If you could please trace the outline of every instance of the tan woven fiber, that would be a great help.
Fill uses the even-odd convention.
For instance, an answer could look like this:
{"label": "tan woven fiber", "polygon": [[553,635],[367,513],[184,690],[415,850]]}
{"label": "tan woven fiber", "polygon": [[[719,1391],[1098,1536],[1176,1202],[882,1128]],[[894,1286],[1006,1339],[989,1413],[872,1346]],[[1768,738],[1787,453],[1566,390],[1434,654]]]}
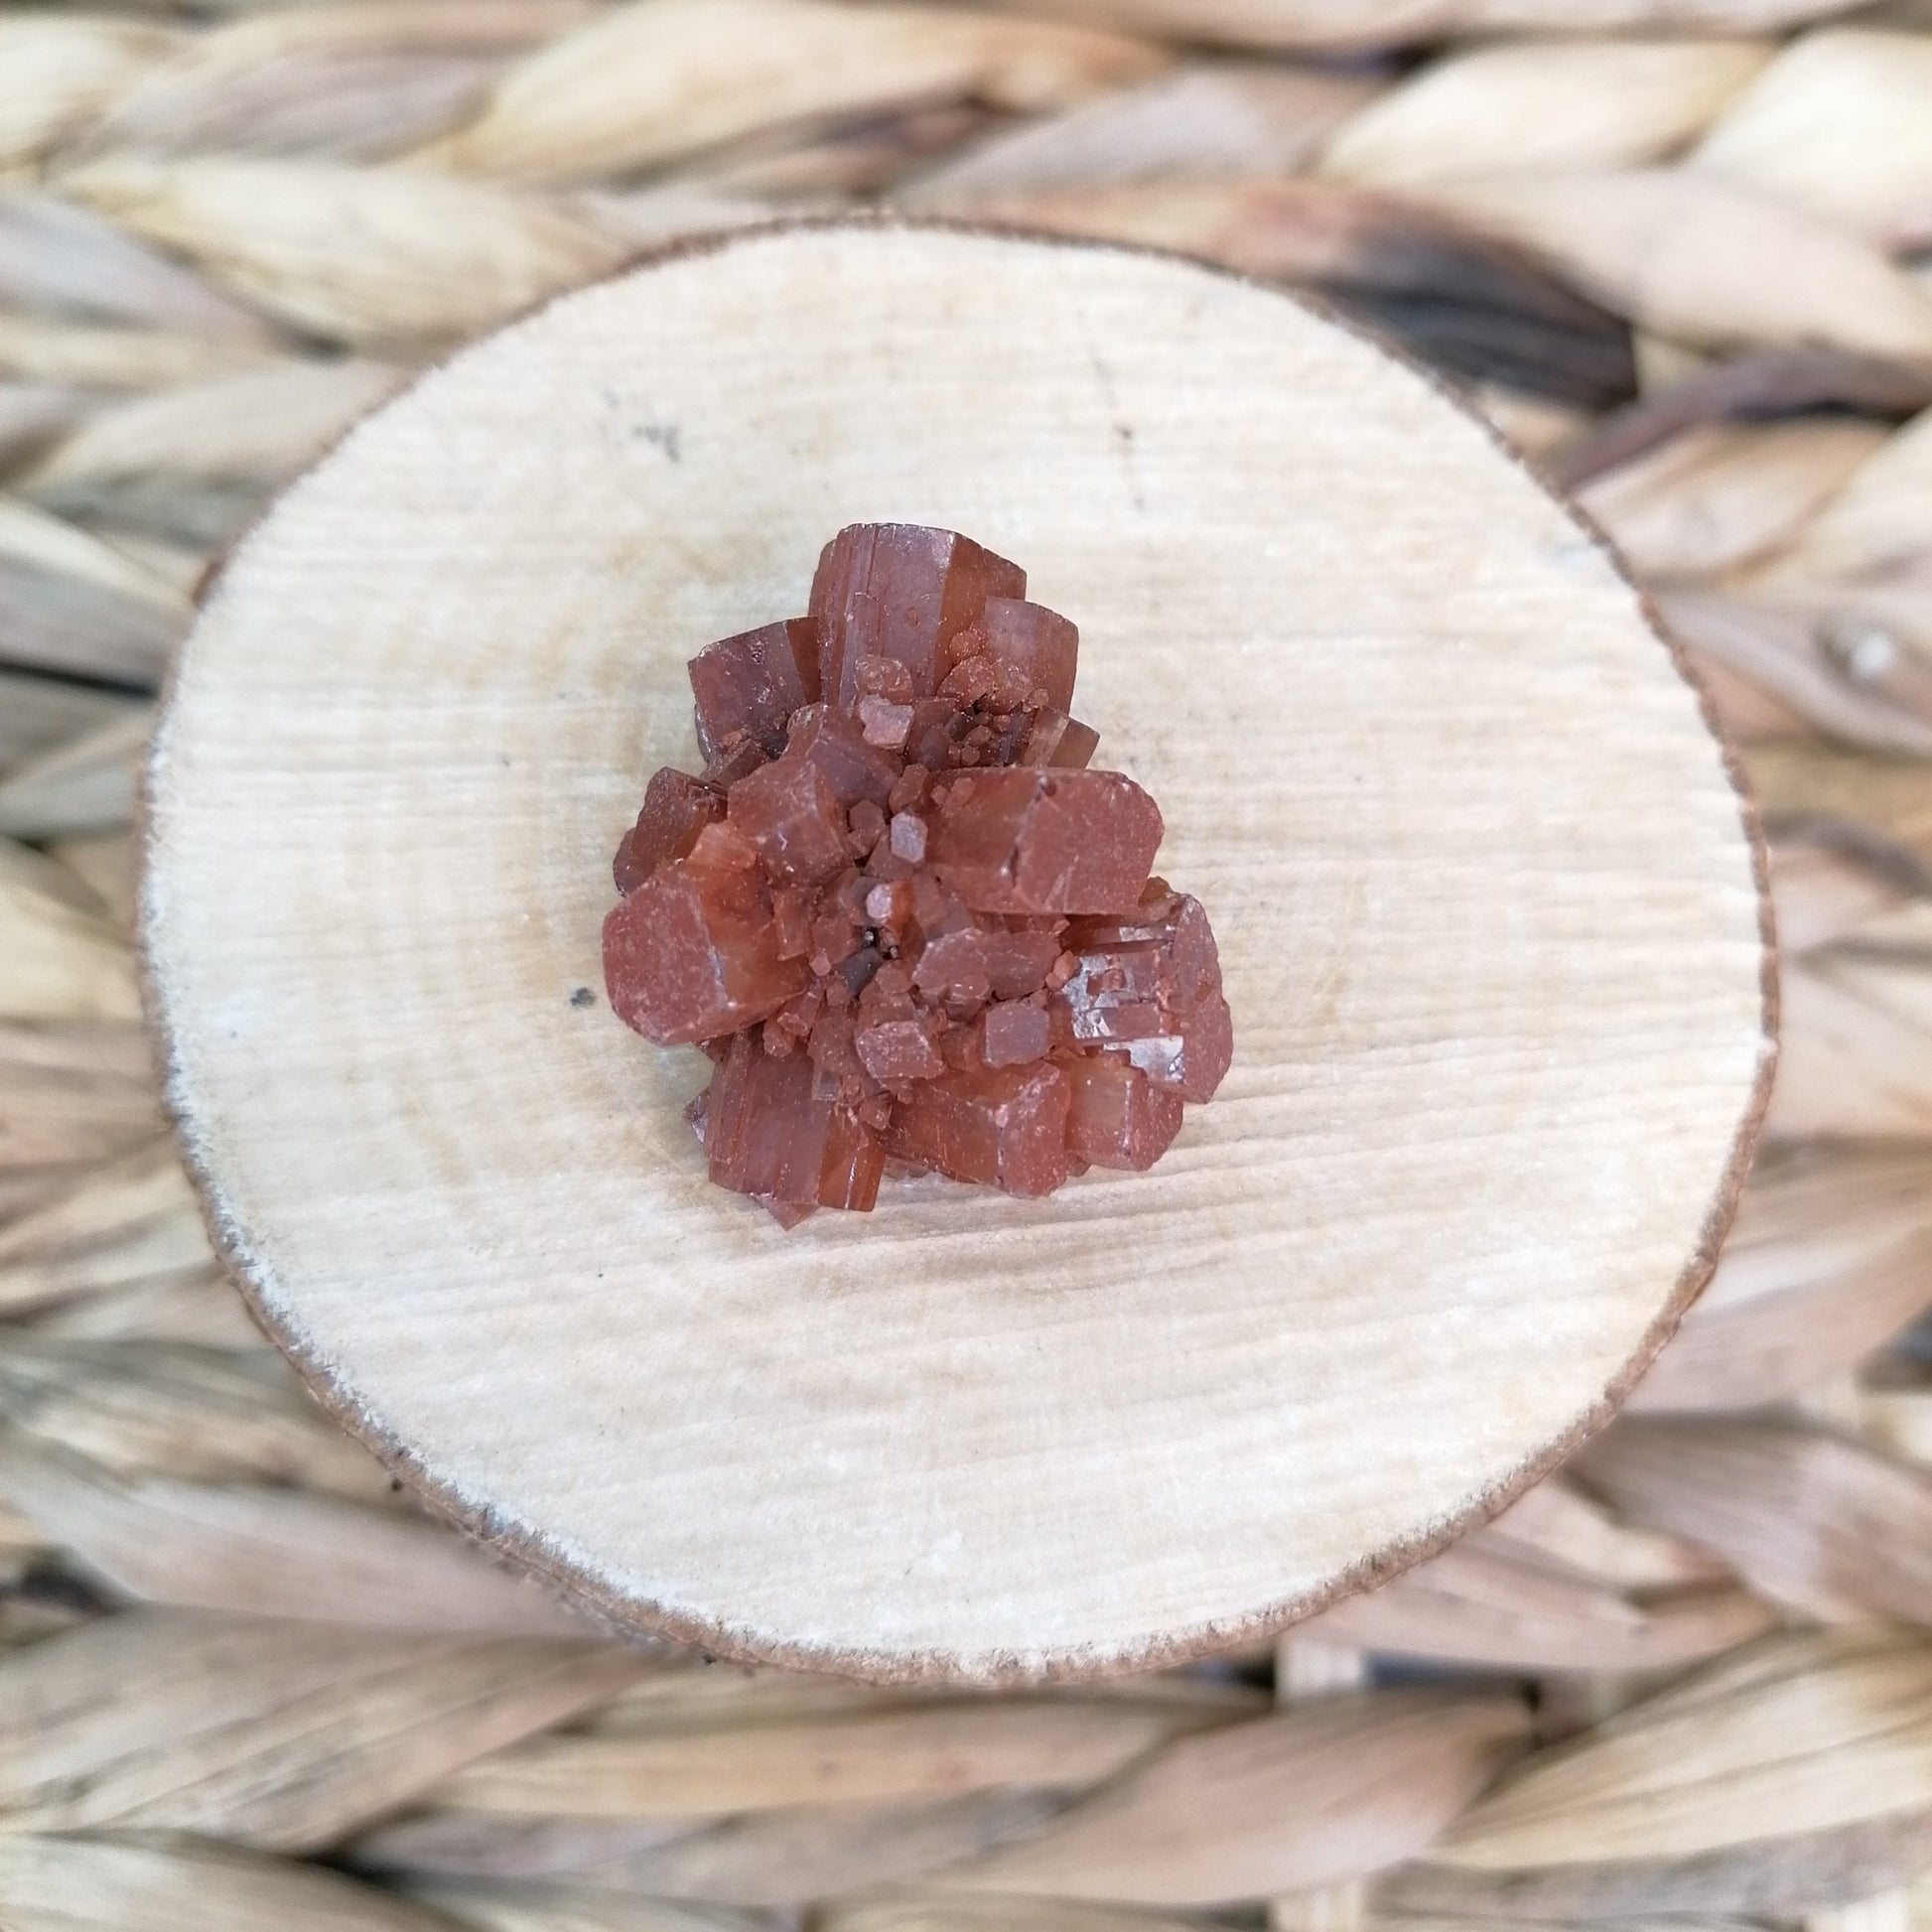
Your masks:
{"label": "tan woven fiber", "polygon": [[[0,1923],[11,1932],[678,1932],[807,1924],[829,1932],[1170,1932],[1186,1927],[1932,1928],[1932,6],[1823,0],[1059,0],[998,12],[913,0],[345,0],[111,7],[0,11]],[[1568,1469],[1437,1560],[1259,1652],[1158,1677],[1017,1696],[877,1690],[614,1643],[412,1508],[301,1391],[226,1290],[159,1115],[129,953],[131,772],[205,567],[345,426],[458,342],[663,239],[787,210],[883,203],[1173,245],[1326,297],[1444,371],[1619,539],[1701,670],[1760,795],[1772,844],[1787,1036],[1769,1135],[1716,1280],[1624,1416]]]}

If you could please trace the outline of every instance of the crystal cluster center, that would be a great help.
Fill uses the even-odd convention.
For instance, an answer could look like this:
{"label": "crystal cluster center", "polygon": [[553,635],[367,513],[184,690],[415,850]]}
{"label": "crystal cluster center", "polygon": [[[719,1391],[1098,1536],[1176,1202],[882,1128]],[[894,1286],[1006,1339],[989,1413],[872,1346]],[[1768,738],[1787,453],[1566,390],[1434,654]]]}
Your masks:
{"label": "crystal cluster center", "polygon": [[1089,768],[1098,735],[1071,716],[1078,638],[1072,622],[1027,597],[1025,572],[953,531],[883,523],[843,529],[821,553],[806,615],[717,641],[689,661],[702,773],[658,769],[614,864],[621,899],[604,924],[606,986],[618,1017],[658,1044],[700,1043],[716,1065],[692,1111],[715,1182],[759,1199],[786,1226],[818,1207],[872,1209],[888,1162],[1035,1197],[1091,1167],[1147,1169],[1180,1129],[1183,1102],[1209,1099],[1229,1065],[1233,1039],[1213,936],[1201,904],[1151,874],[1164,826],[1155,801],[1127,775]]}

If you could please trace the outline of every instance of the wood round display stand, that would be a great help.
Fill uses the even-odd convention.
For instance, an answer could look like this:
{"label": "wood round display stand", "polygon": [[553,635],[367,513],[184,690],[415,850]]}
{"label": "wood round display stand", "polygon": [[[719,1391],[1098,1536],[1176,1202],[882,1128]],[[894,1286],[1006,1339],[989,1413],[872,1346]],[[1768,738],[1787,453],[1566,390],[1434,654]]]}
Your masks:
{"label": "wood round display stand", "polygon": [[[609,1616],[733,1655],[887,1679],[1014,1680],[1148,1667],[1257,1636],[1394,1573],[1499,1508],[1606,1417],[1709,1275],[1746,1164],[1772,1067],[1769,962],[1756,841],[1697,697],[1604,544],[1429,377],[1283,293],[1172,256],[928,224],[787,224],[684,248],[557,303],[459,354],[350,434],[246,539],[214,585],[180,664],[150,771],[144,946],[173,1104],[212,1227],[254,1311],[330,1407],[439,1508]],[[658,763],[696,764],[684,660],[710,639],[801,611],[820,545],[856,519],[942,524],[1012,557],[1082,632],[1078,711],[1167,814],[1159,871],[1209,908],[1235,1020],[1233,1071],[1151,1173],[1092,1173],[1043,1201],[890,1178],[872,1215],[821,1212],[792,1233],[709,1181],[683,1111],[707,1064],[626,1033],[603,1000],[599,944],[614,849]]]}

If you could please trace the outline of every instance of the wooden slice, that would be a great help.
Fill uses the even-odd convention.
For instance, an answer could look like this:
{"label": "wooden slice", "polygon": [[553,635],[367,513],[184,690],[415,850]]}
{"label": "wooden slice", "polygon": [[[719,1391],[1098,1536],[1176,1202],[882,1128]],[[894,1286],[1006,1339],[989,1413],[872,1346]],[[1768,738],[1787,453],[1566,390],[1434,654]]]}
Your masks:
{"label": "wooden slice", "polygon": [[[350,435],[240,547],[187,644],[153,767],[145,939],[182,1132],[215,1228],[257,1312],[334,1410],[451,1514],[615,1616],[743,1655],[889,1677],[998,1678],[1149,1665],[1260,1633],[1389,1574],[1499,1506],[1607,1414],[1707,1275],[1746,1159],[1771,1067],[1760,889],[1745,814],[1693,693],[1606,549],[1428,378],[1286,296],[1173,257],[936,227],[786,226],[677,253],[555,305],[459,355]],[[694,760],[684,659],[709,639],[800,611],[820,544],[857,518],[951,525],[1016,559],[1082,633],[1081,712],[1168,815],[1160,870],[1210,907],[1237,1029],[1233,1072],[1150,1175],[1092,1173],[1046,1201],[890,1181],[873,1216],[821,1213],[792,1234],[708,1181],[683,1110],[706,1066],[626,1033],[603,1002],[598,945],[613,850],[654,766]]]}

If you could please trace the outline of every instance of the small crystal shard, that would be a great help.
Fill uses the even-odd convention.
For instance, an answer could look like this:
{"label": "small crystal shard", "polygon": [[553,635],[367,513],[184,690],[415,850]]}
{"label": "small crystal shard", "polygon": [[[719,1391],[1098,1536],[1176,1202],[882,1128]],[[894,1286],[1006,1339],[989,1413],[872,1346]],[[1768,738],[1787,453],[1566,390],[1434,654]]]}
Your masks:
{"label": "small crystal shard", "polygon": [[690,661],[703,774],[657,771],[613,867],[621,898],[604,922],[605,969],[613,1010],[660,1044],[699,1043],[714,1062],[710,1086],[688,1109],[714,1181],[754,1199],[787,1229],[820,1207],[870,1210],[885,1173],[934,1173],[1033,1198],[1093,1168],[1148,1169],[1180,1131],[1183,1102],[1209,1098],[1232,1058],[1232,1029],[1212,933],[1200,904],[1150,874],[1163,829],[1154,800],[1122,773],[1088,769],[1098,735],[1070,715],[1079,638],[1070,621],[1027,597],[1024,572],[957,533],[906,525],[851,525],[824,550],[806,615],[722,639]]}

